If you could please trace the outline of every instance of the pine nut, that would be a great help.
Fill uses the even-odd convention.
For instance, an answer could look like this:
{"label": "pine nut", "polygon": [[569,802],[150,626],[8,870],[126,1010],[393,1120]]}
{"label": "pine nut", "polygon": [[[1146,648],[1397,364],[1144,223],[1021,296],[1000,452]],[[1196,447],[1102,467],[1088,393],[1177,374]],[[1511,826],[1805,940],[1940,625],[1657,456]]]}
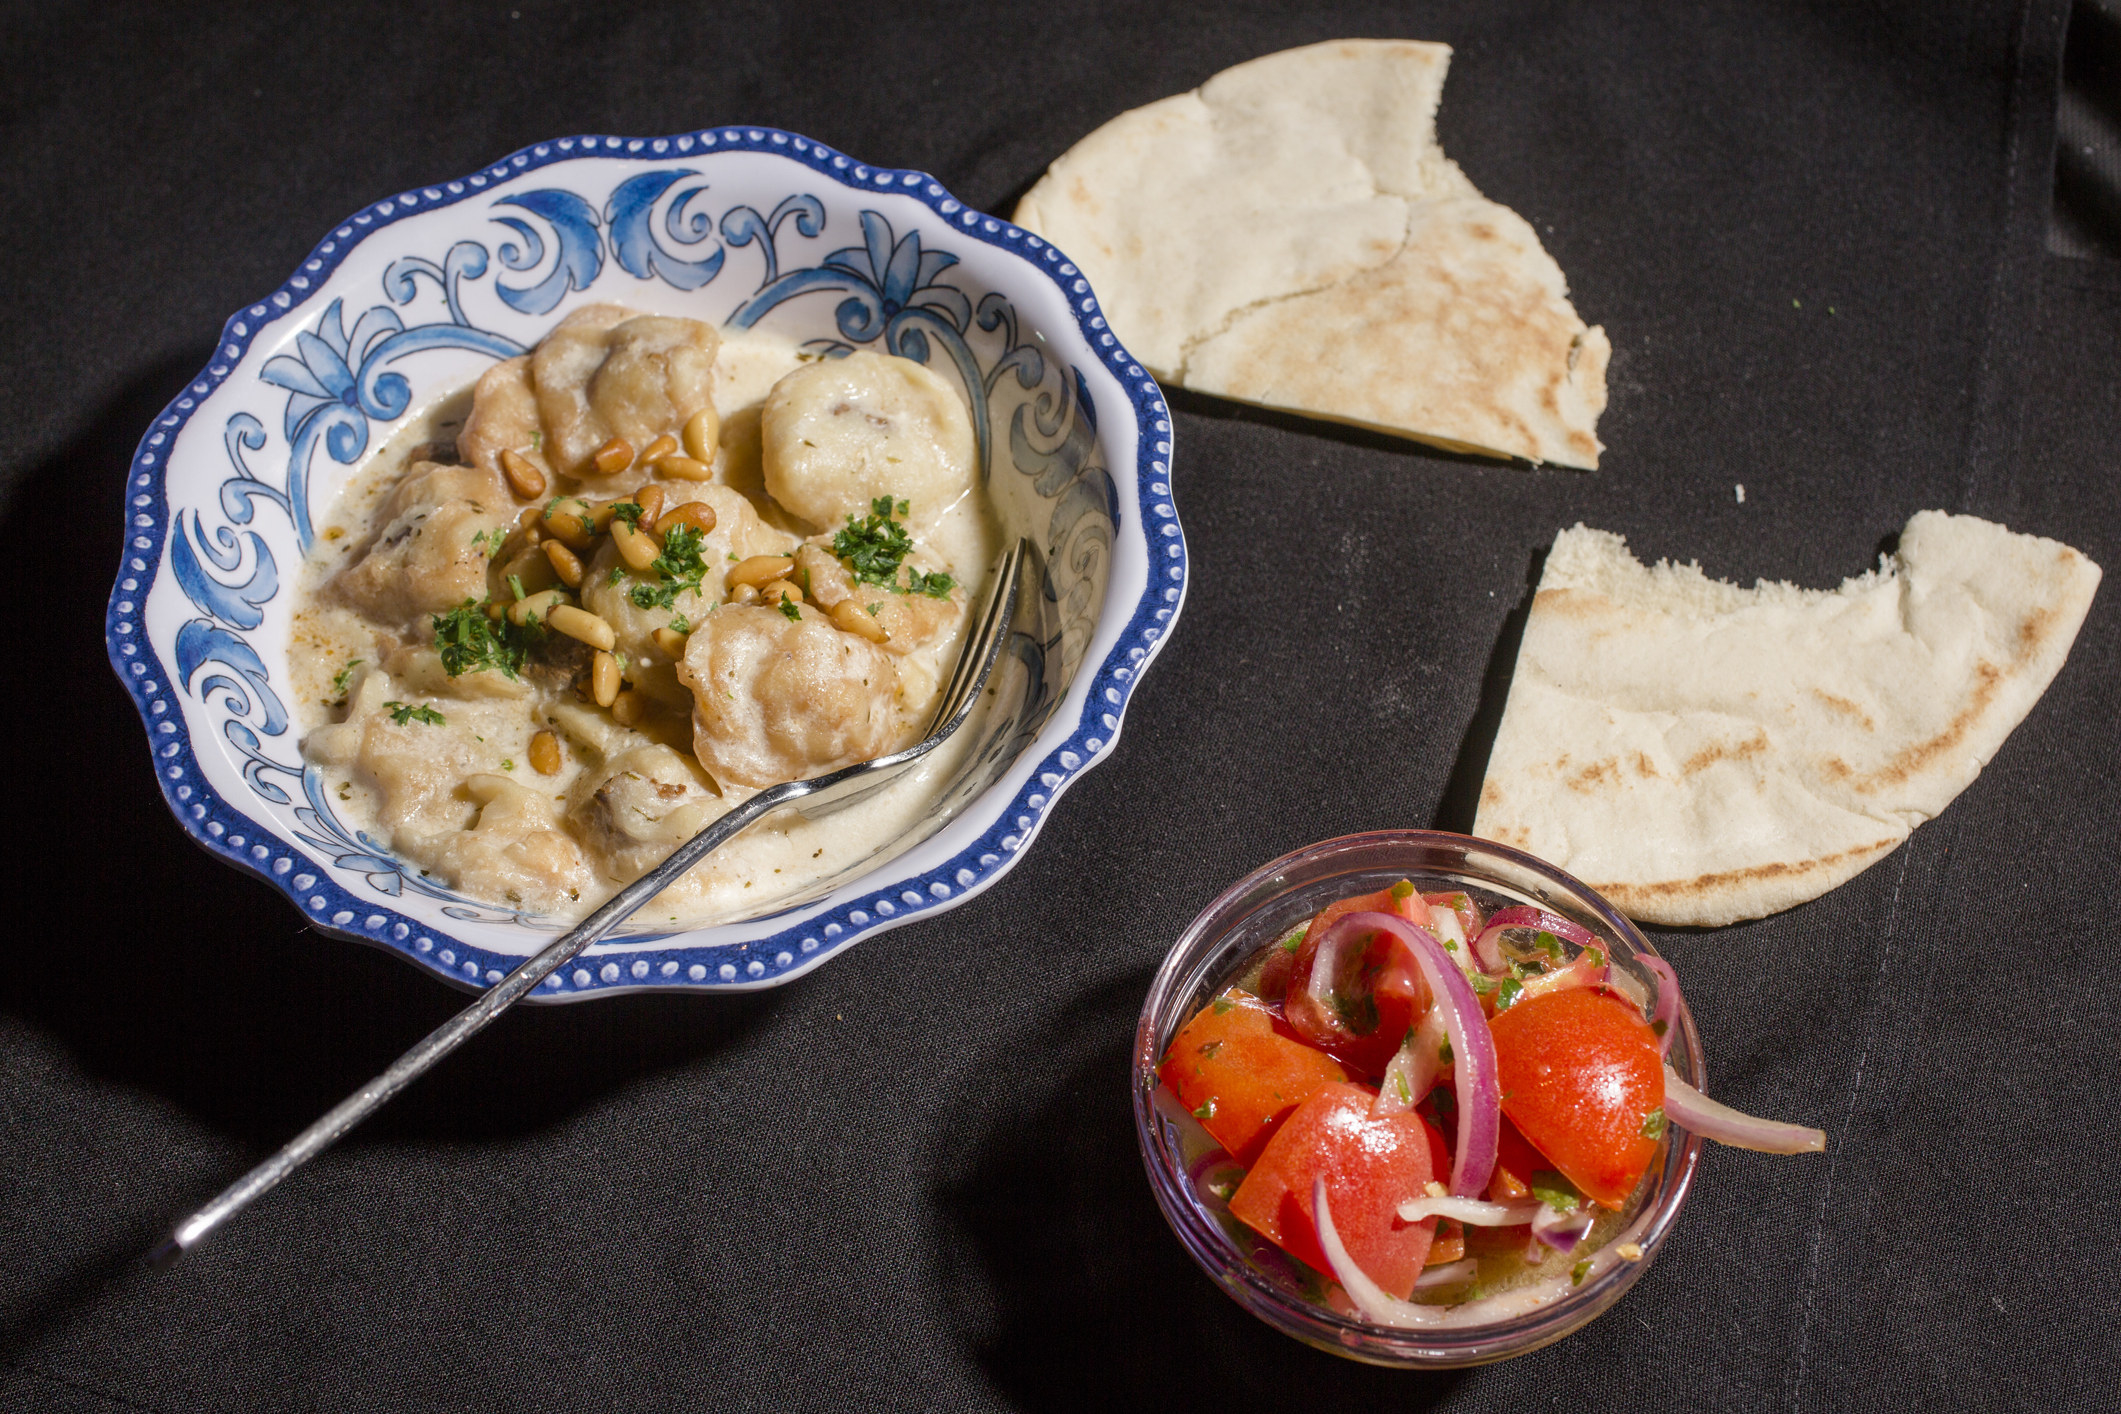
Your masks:
{"label": "pine nut", "polygon": [[791,601],[798,604],[805,602],[802,590],[790,580],[776,579],[759,587],[760,599],[770,607],[777,607],[783,603]]}
{"label": "pine nut", "polygon": [[679,445],[675,438],[666,433],[655,438],[643,451],[640,458],[642,464],[652,467],[664,457],[676,453],[679,449]]}
{"label": "pine nut", "polygon": [[[526,546],[502,565],[499,578],[504,594],[511,600],[551,589],[558,581],[553,564],[542,546],[533,548]],[[515,589],[521,584],[520,595]]]}
{"label": "pine nut", "polygon": [[557,737],[553,731],[546,729],[537,732],[530,741],[527,753],[530,764],[539,774],[549,776],[557,774],[562,764],[562,757]]}
{"label": "pine nut", "polygon": [[535,547],[545,542],[546,538],[544,534],[537,524],[533,524],[522,532],[524,544]]}
{"label": "pine nut", "polygon": [[633,726],[646,715],[646,704],[638,693],[630,689],[618,693],[610,707],[614,719],[622,726]]}
{"label": "pine nut", "polygon": [[712,479],[713,473],[711,465],[686,456],[673,455],[663,458],[657,465],[658,472],[671,479],[698,482],[704,482]]}
{"label": "pine nut", "polygon": [[487,604],[486,612],[489,619],[498,622],[506,617],[508,610],[508,606],[496,600]]}
{"label": "pine nut", "polygon": [[690,459],[711,466],[717,450],[720,428],[720,419],[714,407],[710,403],[692,415],[685,424],[682,431],[684,449]]}
{"label": "pine nut", "polygon": [[730,568],[725,577],[725,585],[732,589],[744,585],[759,586],[783,576],[793,567],[793,555],[759,555],[745,559]]}
{"label": "pine nut", "polygon": [[608,476],[622,471],[633,464],[635,457],[631,444],[621,437],[614,437],[593,454],[592,462],[598,474]]}
{"label": "pine nut", "polygon": [[681,659],[686,651],[687,636],[678,632],[673,628],[666,626],[655,631],[653,636],[658,647],[675,661]]}
{"label": "pine nut", "polygon": [[889,634],[880,621],[855,599],[849,598],[836,603],[830,612],[832,620],[839,628],[863,638],[872,643],[881,644],[888,640]]}
{"label": "pine nut", "polygon": [[499,454],[499,462],[505,478],[516,495],[524,499],[533,499],[543,494],[548,483],[543,472],[525,457],[513,450],[503,449]]}
{"label": "pine nut", "polygon": [[518,529],[527,530],[536,526],[543,514],[543,507],[535,506],[529,506],[524,509],[517,518],[516,525]]}
{"label": "pine nut", "polygon": [[534,616],[540,623],[552,623],[554,615],[568,607],[565,590],[550,589],[531,594],[509,607],[506,614],[511,622],[519,626],[527,625]]}
{"label": "pine nut", "polygon": [[662,512],[665,495],[662,487],[650,484],[639,488],[632,497],[633,502],[641,507],[640,527],[645,530],[653,527]]}
{"label": "pine nut", "polygon": [[746,584],[738,586],[730,592],[726,602],[732,605],[742,606],[756,604],[759,600],[759,594],[756,586]]}
{"label": "pine nut", "polygon": [[703,536],[712,532],[718,520],[713,506],[705,502],[684,502],[665,511],[653,527],[658,538],[667,537],[671,530],[680,524],[689,526],[699,531]]}
{"label": "pine nut", "polygon": [[661,548],[652,538],[635,529],[625,521],[614,519],[610,528],[613,541],[625,563],[636,572],[647,573],[661,553]]}
{"label": "pine nut", "polygon": [[615,657],[609,651],[600,651],[594,656],[591,676],[593,701],[600,707],[610,708],[620,691],[621,680]]}
{"label": "pine nut", "polygon": [[615,634],[609,623],[599,616],[571,605],[562,603],[553,606],[547,619],[551,627],[596,649],[608,651],[615,645]]}
{"label": "pine nut", "polygon": [[542,549],[562,584],[571,589],[578,589],[582,583],[584,568],[580,559],[560,541],[552,540],[543,543]]}
{"label": "pine nut", "polygon": [[577,551],[588,548],[596,532],[593,508],[578,497],[560,497],[554,499],[543,512],[540,525],[545,534],[561,540]]}

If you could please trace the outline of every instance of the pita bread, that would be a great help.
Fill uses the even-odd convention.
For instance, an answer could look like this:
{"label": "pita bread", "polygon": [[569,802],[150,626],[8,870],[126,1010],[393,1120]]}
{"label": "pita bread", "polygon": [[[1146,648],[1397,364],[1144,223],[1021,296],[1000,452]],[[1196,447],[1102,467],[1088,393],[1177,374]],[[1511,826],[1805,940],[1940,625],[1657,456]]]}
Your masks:
{"label": "pita bread", "polygon": [[1203,392],[1390,432],[1462,451],[1595,469],[1609,345],[1601,328],[1587,328],[1568,302],[1564,276],[1522,217],[1481,195],[1435,142],[1434,119],[1450,54],[1448,45],[1348,39],[1272,54],[1220,73],[1199,89],[1119,115],[1066,152],[1022,200],[1013,219],[1066,252],[1093,285],[1115,334],[1161,379]]}
{"label": "pita bread", "polygon": [[2064,661],[2100,580],[2100,568],[2069,546],[1971,518],[1927,510],[1913,517],[1878,570],[1824,592],[1764,581],[1751,591],[1708,578],[1694,565],[1641,566],[1619,536],[1578,525],[1557,535],[1536,593],[1482,791],[1474,834],[1522,848],[1578,876],[1639,921],[1711,926],[1769,914],[1821,895],[1880,859],[1967,787],[2037,700]]}

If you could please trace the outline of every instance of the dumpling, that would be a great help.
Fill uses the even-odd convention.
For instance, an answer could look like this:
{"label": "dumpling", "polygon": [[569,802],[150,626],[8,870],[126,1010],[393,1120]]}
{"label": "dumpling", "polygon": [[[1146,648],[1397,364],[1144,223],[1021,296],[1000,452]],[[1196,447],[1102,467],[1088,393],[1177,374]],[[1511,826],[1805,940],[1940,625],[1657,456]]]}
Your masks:
{"label": "dumpling", "polygon": [[722,601],[725,572],[731,562],[759,555],[788,553],[794,538],[763,524],[749,501],[729,488],[709,484],[673,482],[664,485],[673,498],[665,502],[666,510],[693,501],[703,501],[715,511],[715,528],[703,537],[699,552],[705,568],[700,590],[677,589],[669,606],[640,607],[632,595],[638,585],[658,586],[655,577],[612,572],[622,564],[614,545],[604,541],[583,578],[582,605],[606,620],[614,629],[617,649],[628,656],[628,674],[637,689],[665,705],[689,707],[690,699],[652,635],[679,619],[696,626]]}
{"label": "dumpling", "polygon": [[502,475],[499,458],[502,451],[515,451],[549,476],[551,468],[544,451],[538,403],[531,379],[532,357],[525,355],[498,363],[481,376],[474,389],[472,409],[457,439],[457,452],[464,461],[498,478]]}
{"label": "dumpling", "polygon": [[481,468],[420,463],[410,470],[375,515],[376,537],[334,580],[343,600],[373,620],[426,637],[428,615],[453,609],[465,599],[486,595],[489,546],[497,546],[513,521],[514,504],[497,476]]}
{"label": "dumpling", "polygon": [[850,516],[866,515],[875,499],[887,495],[909,503],[907,518],[914,524],[930,523],[973,488],[978,470],[975,442],[966,406],[954,386],[924,366],[903,358],[864,351],[807,365],[782,377],[767,398],[762,415],[762,466],[766,490],[783,508],[822,529],[835,529]]}
{"label": "dumpling", "polygon": [[727,809],[697,765],[667,746],[654,743],[624,751],[597,770],[583,773],[569,793],[568,822],[615,878],[631,882],[659,862]]}
{"label": "dumpling", "polygon": [[531,357],[531,380],[543,430],[543,452],[547,464],[565,475],[590,478],[599,474],[590,458],[614,437],[625,439],[637,454],[659,435],[677,435],[691,415],[710,405],[714,363],[719,337],[713,326],[691,319],[636,314],[617,305],[590,305],[574,311],[541,342]]}
{"label": "dumpling", "polygon": [[718,779],[756,788],[817,775],[886,753],[899,735],[898,672],[891,654],[839,628],[813,609],[799,609],[793,620],[777,608],[724,605],[693,629],[677,674],[693,692],[695,748],[699,761]]}

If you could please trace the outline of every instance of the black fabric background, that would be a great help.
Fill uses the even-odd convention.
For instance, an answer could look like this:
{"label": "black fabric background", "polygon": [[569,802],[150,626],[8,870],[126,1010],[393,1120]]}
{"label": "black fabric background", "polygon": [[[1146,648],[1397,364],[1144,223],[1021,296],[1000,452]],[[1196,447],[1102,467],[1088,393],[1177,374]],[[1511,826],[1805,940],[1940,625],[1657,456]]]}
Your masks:
{"label": "black fabric background", "polygon": [[[1804,908],[1716,933],[1666,932],[1705,1038],[1713,1092],[1742,1107],[1826,1126],[1830,1153],[1797,1161],[1712,1149],[1675,1239],[1629,1298],[1575,1338],[1504,1366],[1440,1376],[1375,1371],[1308,1350],[1245,1315],[1193,1268],[1154,1210],[1131,1136],[1124,1057],[1147,981],[1170,939],[1225,882],[1287,848],[1366,827],[1467,824],[1530,588],[1553,532],[1580,519],[1725,577],[1829,585],[1868,566],[1918,508],[1979,513],[2121,565],[2121,264],[2045,254],[2064,8],[2057,0],[1654,4],[768,5],[566,6],[524,1],[459,7],[7,5],[0,47],[0,556],[17,588],[0,692],[13,809],[0,1043],[0,1409],[66,1411],[1286,1408],[1968,1410],[2113,1408],[2121,1356],[2114,1268],[2117,1044],[2110,993],[2120,636],[2109,587],[2047,697],[1952,809],[1867,874]],[[461,998],[392,958],[310,932],[278,897],[191,849],[154,792],[139,727],[98,642],[132,444],[208,353],[228,312],[277,285],[331,225],[379,195],[458,176],[531,141],[582,132],[659,135],[732,121],[779,124],[881,164],[925,167],[970,204],[1004,213],[1051,159],[1097,123],[1262,52],[1343,35],[1410,35],[1457,46],[1440,134],[1479,188],[1532,219],[1615,350],[1599,473],[1489,465],[1177,393],[1177,492],[1195,572],[1180,628],[1135,699],[1112,758],[1074,787],[1008,880],[951,913],[880,936],[789,988],[753,997],[624,999],[514,1013],[170,1274],[138,1263],[163,1230],[446,1016]]]}

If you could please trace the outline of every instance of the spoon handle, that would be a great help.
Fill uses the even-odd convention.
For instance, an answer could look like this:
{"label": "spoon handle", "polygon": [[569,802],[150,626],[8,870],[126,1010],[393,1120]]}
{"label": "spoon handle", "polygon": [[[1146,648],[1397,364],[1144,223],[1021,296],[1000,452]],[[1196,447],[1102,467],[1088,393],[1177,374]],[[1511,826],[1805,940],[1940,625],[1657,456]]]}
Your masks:
{"label": "spoon handle", "polygon": [[654,869],[626,887],[580,923],[522,963],[463,1010],[425,1037],[387,1068],[177,1226],[170,1237],[148,1254],[149,1266],[167,1266],[348,1131],[630,915],[698,861],[765,814],[816,789],[814,782],[792,782],[760,792],[701,831]]}

